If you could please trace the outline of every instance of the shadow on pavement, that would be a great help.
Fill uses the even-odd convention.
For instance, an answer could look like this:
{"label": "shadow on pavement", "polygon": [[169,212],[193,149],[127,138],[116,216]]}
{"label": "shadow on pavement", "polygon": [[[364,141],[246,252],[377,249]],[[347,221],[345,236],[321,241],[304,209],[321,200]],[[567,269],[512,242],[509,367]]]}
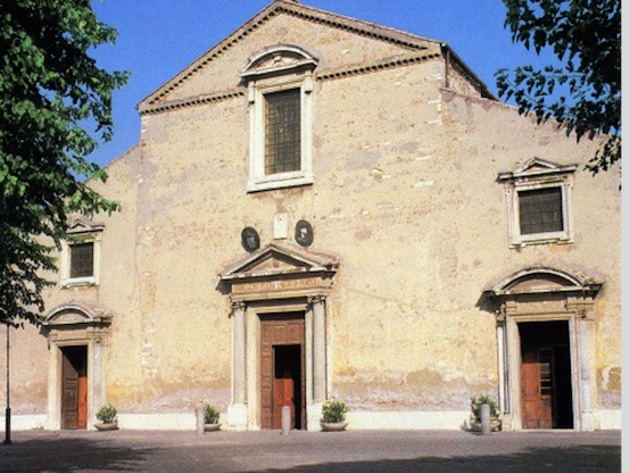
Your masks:
{"label": "shadow on pavement", "polygon": [[528,451],[504,455],[489,451],[487,455],[463,456],[458,455],[448,456],[428,456],[410,459],[377,460],[373,461],[332,462],[300,466],[286,469],[277,468],[258,470],[265,473],[283,472],[288,473],[357,473],[376,472],[399,473],[419,472],[424,473],[490,473],[497,472],[520,473],[598,473],[621,472],[621,448],[617,446],[583,445],[569,448],[536,448]]}
{"label": "shadow on pavement", "polygon": [[127,447],[114,444],[105,439],[100,441],[78,438],[58,438],[52,434],[44,437],[25,441],[15,441],[10,445],[0,445],[0,470],[4,473],[16,473],[37,472],[56,473],[75,472],[84,470],[97,471],[122,471],[126,472],[143,471],[148,457],[157,449]]}
{"label": "shadow on pavement", "polygon": [[[42,472],[49,473],[105,472],[181,472],[241,473],[250,472],[275,473],[364,473],[369,472],[471,473],[503,472],[514,473],[609,473],[621,471],[621,447],[614,438],[603,438],[600,442],[587,440],[579,435],[563,440],[575,444],[553,445],[554,437],[535,436],[487,438],[478,443],[471,438],[454,436],[451,442],[448,437],[412,436],[404,434],[377,437],[366,435],[339,437],[294,436],[287,438],[259,435],[198,437],[191,435],[127,434],[123,437],[112,434],[93,436],[46,433],[26,437],[8,446],[0,445],[0,471],[4,473]],[[519,440],[537,443],[514,450],[514,443]]]}

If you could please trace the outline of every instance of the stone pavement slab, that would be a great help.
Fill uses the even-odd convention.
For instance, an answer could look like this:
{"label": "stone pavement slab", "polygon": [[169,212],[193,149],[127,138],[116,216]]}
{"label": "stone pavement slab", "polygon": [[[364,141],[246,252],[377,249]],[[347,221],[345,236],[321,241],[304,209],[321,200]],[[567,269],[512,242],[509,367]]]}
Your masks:
{"label": "stone pavement slab", "polygon": [[111,432],[62,431],[58,432],[36,431],[13,432],[12,445],[0,445],[0,471],[6,473],[21,472],[215,472],[219,473],[260,472],[314,473],[323,472],[430,472],[469,473],[483,472],[538,473],[604,473],[621,471],[621,435],[620,431],[584,433],[568,431],[501,433],[484,436],[458,431],[350,431],[338,433],[322,433],[293,431],[288,435],[281,435],[279,431],[245,432],[214,432],[200,436],[191,432],[137,431],[120,430]]}

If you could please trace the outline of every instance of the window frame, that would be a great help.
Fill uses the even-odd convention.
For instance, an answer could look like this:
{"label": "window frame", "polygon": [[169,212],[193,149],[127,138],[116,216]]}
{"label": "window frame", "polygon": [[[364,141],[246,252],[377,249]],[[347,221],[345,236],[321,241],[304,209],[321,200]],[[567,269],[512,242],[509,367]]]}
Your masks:
{"label": "window frame", "polygon": [[[499,181],[504,183],[507,201],[508,233],[511,248],[520,248],[525,246],[543,244],[569,244],[574,242],[572,208],[572,198],[573,176],[578,165],[561,166],[535,157],[516,171],[499,174]],[[520,192],[541,190],[549,188],[557,188],[561,190],[563,231],[542,232],[527,234],[521,233],[520,210]]]}
{"label": "window frame", "polygon": [[[296,78],[290,77],[280,81],[267,82],[263,81],[251,82],[249,86],[250,106],[250,164],[247,190],[251,192],[288,187],[308,185],[313,183],[312,158],[312,82],[309,78]],[[294,89],[299,89],[300,93],[300,166],[299,170],[271,174],[267,175],[265,171],[266,147],[266,95]]]}
{"label": "window frame", "polygon": [[[313,95],[314,71],[318,64],[318,60],[313,54],[298,46],[287,44],[278,44],[265,47],[249,58],[239,72],[243,83],[247,85],[247,98],[249,121],[249,174],[247,182],[247,192],[252,192],[308,185],[313,183],[312,145],[313,139]],[[265,175],[265,125],[266,95],[293,89],[300,89],[300,170]]]}
{"label": "window frame", "polygon": [[[101,240],[103,225],[91,225],[84,220],[80,220],[69,227],[67,234],[67,239],[62,242],[61,247],[60,261],[61,287],[64,288],[80,286],[94,286],[99,284],[100,263],[101,249]],[[79,244],[91,243],[93,246],[92,276],[71,277],[72,253],[71,246]]]}

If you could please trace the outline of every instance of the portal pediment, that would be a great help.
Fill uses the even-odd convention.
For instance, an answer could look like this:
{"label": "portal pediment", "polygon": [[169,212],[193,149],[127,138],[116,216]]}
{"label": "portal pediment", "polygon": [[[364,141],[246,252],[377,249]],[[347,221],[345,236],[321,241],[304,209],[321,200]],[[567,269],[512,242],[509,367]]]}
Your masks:
{"label": "portal pediment", "polygon": [[584,276],[571,274],[565,271],[552,268],[542,267],[533,267],[524,269],[516,272],[506,278],[489,290],[494,296],[503,297],[512,295],[523,294],[564,293],[579,293],[596,295],[603,283]]}
{"label": "portal pediment", "polygon": [[43,325],[49,327],[75,325],[109,325],[111,322],[111,316],[107,314],[104,310],[96,307],[90,307],[84,304],[80,304],[71,302],[57,307],[50,311],[43,320]]}
{"label": "portal pediment", "polygon": [[308,252],[289,245],[284,245],[277,243],[272,243],[230,266],[220,274],[221,281],[229,281],[286,276],[304,275],[327,274],[333,275],[336,271],[339,264],[338,258],[326,254]]}

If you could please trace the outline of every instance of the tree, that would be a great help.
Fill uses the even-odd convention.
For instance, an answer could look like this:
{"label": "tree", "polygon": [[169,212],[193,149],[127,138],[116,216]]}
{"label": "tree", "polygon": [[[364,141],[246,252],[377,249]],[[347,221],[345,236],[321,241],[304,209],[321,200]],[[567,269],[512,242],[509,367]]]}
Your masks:
{"label": "tree", "polygon": [[88,186],[89,180],[105,182],[107,176],[104,170],[86,158],[101,142],[112,138],[111,98],[113,89],[121,87],[127,81],[127,74],[119,71],[111,73],[99,68],[89,52],[103,43],[114,43],[117,31],[97,20],[88,0],[1,0],[0,5],[0,145],[0,323],[22,324],[26,321],[37,324],[44,309],[42,290],[50,284],[46,276],[47,271],[56,271],[54,252],[66,236],[67,217],[74,212],[89,216],[101,212],[117,211],[120,205],[103,197]]}
{"label": "tree", "polygon": [[567,135],[573,134],[578,141],[585,136],[591,139],[603,136],[603,143],[586,166],[593,174],[608,170],[613,164],[621,159],[621,0],[503,0],[507,8],[505,26],[511,30],[513,42],[522,42],[528,50],[532,46],[538,55],[545,49],[550,49],[558,60],[558,65],[550,65],[541,70],[530,66],[517,67],[512,73],[505,69],[500,69],[496,74],[499,95],[507,99],[514,98],[521,114],[534,111],[539,124],[553,117],[566,129]]}

